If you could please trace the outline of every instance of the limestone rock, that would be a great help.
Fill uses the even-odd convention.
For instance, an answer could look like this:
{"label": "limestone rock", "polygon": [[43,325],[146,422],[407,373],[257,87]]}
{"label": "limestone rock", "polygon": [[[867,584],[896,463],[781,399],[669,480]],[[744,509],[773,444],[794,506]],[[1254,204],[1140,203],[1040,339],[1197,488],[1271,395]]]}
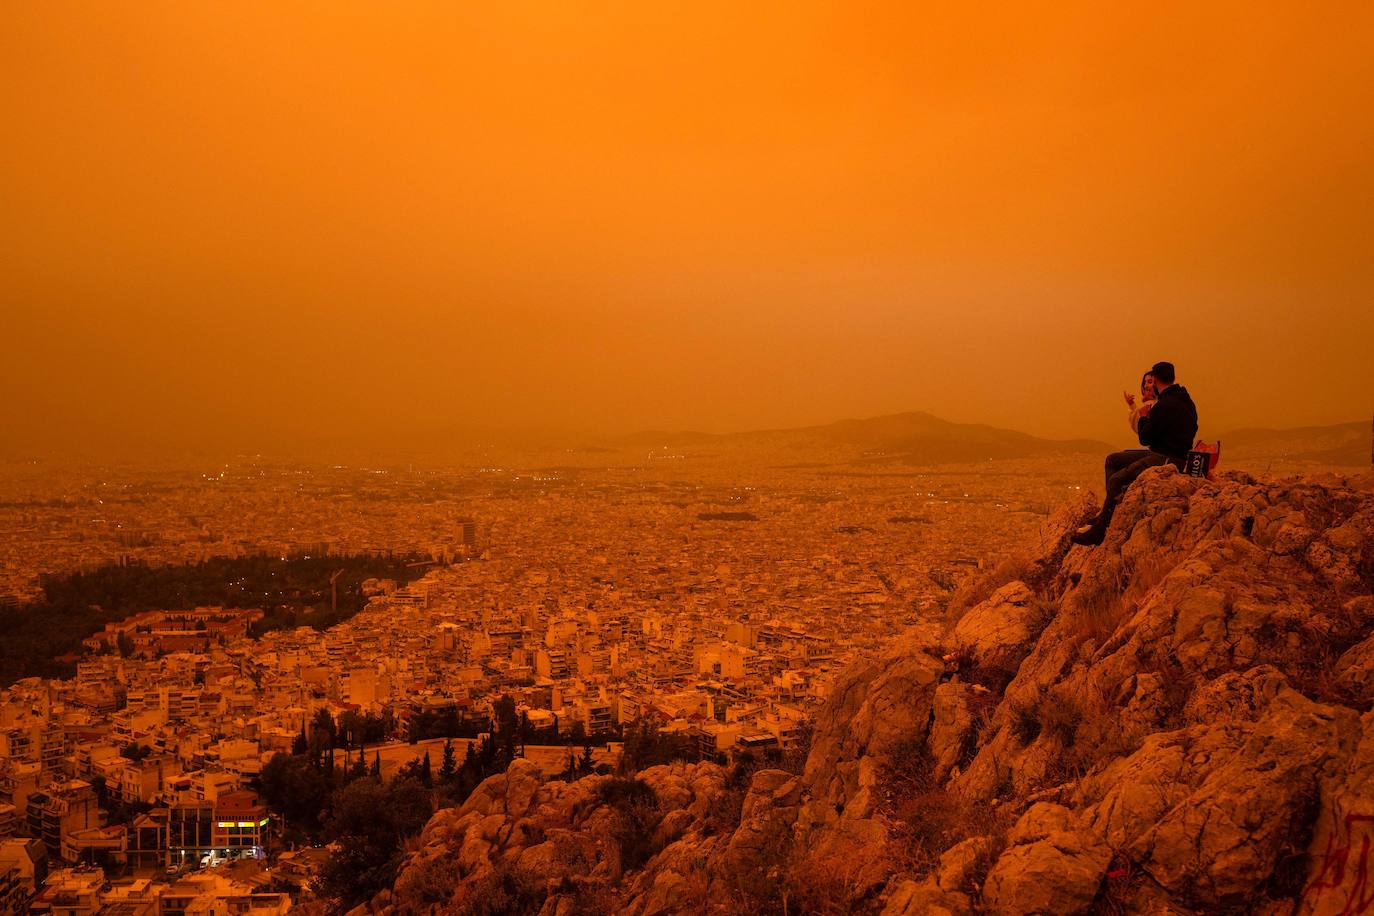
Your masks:
{"label": "limestone rock", "polygon": [[1090,831],[1080,828],[1070,809],[1040,802],[1026,812],[1009,835],[1012,844],[997,860],[988,874],[983,893],[986,912],[1003,916],[1030,916],[1034,914],[1062,914],[1066,916],[1086,912],[1096,895],[1112,853],[1105,843]]}
{"label": "limestone rock", "polygon": [[1050,618],[1051,611],[1024,582],[1014,581],[997,590],[985,601],[968,611],[957,623],[951,635],[951,642],[970,650],[979,665],[1014,672],[1033,646],[1033,642]]}
{"label": "limestone rock", "polygon": [[948,774],[959,762],[974,738],[977,724],[972,708],[972,702],[977,694],[971,685],[953,682],[945,682],[936,687],[933,700],[933,716],[928,743],[931,756],[935,762],[938,778]]}
{"label": "limestone rock", "polygon": [[1266,715],[1227,759],[1206,761],[1209,770],[1202,782],[1130,847],[1131,855],[1162,887],[1221,907],[1248,899],[1272,874],[1285,850],[1304,833],[1323,775],[1351,751],[1359,730],[1355,714],[1350,710],[1317,704],[1288,689],[1272,702]]}
{"label": "limestone rock", "polygon": [[918,882],[907,879],[900,882],[893,890],[879,916],[965,916],[974,912],[971,899],[962,894],[945,891],[932,879]]}
{"label": "limestone rock", "polygon": [[993,839],[987,836],[976,836],[963,841],[955,845],[941,855],[936,870],[936,882],[943,891],[976,895],[982,888],[976,886],[978,873],[985,872],[990,865],[995,847]]}
{"label": "limestone rock", "polygon": [[1369,887],[1370,859],[1374,845],[1374,711],[1362,716],[1360,742],[1344,767],[1324,778],[1318,808],[1319,814],[1307,851],[1308,865],[1306,881],[1296,911],[1301,916],[1336,916],[1367,911],[1374,902],[1374,888]]}
{"label": "limestone rock", "polygon": [[1374,635],[1349,649],[1337,660],[1334,670],[1338,684],[1352,695],[1355,699],[1365,702],[1374,702]]}
{"label": "limestone rock", "polygon": [[804,807],[808,823],[823,826],[841,819],[868,819],[874,813],[877,801],[871,791],[875,774],[905,747],[924,741],[928,731],[936,686],[945,669],[937,643],[938,632],[915,630],[899,636],[879,659],[853,667],[837,681],[831,696],[817,717],[812,749],[804,769],[803,784],[811,799]]}

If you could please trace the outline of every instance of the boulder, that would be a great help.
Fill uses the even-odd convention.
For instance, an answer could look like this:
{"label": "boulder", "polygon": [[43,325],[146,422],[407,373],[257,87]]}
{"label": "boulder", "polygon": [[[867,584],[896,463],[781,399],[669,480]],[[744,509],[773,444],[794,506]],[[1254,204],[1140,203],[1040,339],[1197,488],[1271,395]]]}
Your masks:
{"label": "boulder", "polygon": [[990,836],[976,836],[956,844],[940,856],[936,870],[936,882],[943,891],[977,895],[981,889],[980,877],[990,866],[996,844]]}
{"label": "boulder", "polygon": [[971,899],[962,894],[945,891],[932,878],[919,882],[908,879],[898,883],[890,894],[879,916],[967,916],[974,912]]}
{"label": "boulder", "polygon": [[924,744],[930,724],[935,690],[946,668],[939,654],[938,633],[934,628],[915,629],[899,636],[879,658],[854,666],[838,679],[829,699],[817,716],[812,746],[802,780],[811,800],[805,805],[807,821],[822,825],[844,818],[861,819],[872,817],[877,801],[871,790],[876,773],[901,753],[908,753]]}
{"label": "boulder", "polygon": [[1130,856],[1163,888],[1217,907],[1232,906],[1249,899],[1273,874],[1281,858],[1299,838],[1305,838],[1323,777],[1350,755],[1359,733],[1358,717],[1352,710],[1315,703],[1287,688],[1270,703],[1266,716],[1252,727],[1234,752],[1200,760],[1202,752],[1184,743],[1189,765],[1206,773],[1200,783],[1129,847]]}
{"label": "boulder", "polygon": [[1340,656],[1333,669],[1338,685],[1350,693],[1354,699],[1367,703],[1374,702],[1374,635],[1352,647]]}
{"label": "boulder", "polygon": [[1091,907],[1111,858],[1110,848],[1094,833],[1079,826],[1073,812],[1060,805],[1037,803],[1020,818],[1008,837],[1011,844],[999,857],[989,872],[982,891],[986,912],[1003,916],[1031,916],[1035,914],[1071,916],[1085,912]]}
{"label": "boulder", "polygon": [[1299,916],[1341,916],[1370,911],[1374,906],[1374,888],[1369,884],[1374,854],[1374,712],[1368,712],[1361,719],[1359,744],[1344,766],[1323,780],[1316,823],[1307,850],[1307,873],[1296,911]]}
{"label": "boulder", "polygon": [[968,611],[956,624],[950,638],[951,642],[971,652],[978,666],[1015,672],[1033,646],[1034,642],[1052,615],[1052,609],[1039,599],[1024,582],[1015,581],[1001,587],[986,600]]}
{"label": "boulder", "polygon": [[973,686],[956,682],[948,682],[937,685],[933,699],[933,719],[930,729],[928,744],[930,755],[935,764],[937,779],[944,777],[958,764],[976,736],[977,723],[970,704],[977,697]]}

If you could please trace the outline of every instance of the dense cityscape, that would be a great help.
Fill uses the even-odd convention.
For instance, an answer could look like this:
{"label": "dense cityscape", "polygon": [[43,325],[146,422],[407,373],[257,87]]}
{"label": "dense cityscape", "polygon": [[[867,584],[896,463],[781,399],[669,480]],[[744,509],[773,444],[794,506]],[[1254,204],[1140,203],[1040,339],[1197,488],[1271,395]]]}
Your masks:
{"label": "dense cityscape", "polygon": [[[995,469],[824,462],[788,467],[788,453],[696,454],[661,449],[640,453],[562,453],[560,465],[453,468],[288,466],[241,458],[207,473],[90,471],[7,464],[3,516],[7,606],[16,614],[44,596],[42,583],[110,568],[204,568],[214,557],[270,557],[283,567],[320,557],[317,607],[305,606],[300,626],[253,634],[276,606],[145,606],[84,635],[69,677],[26,677],[6,686],[0,708],[0,817],[9,900],[32,895],[34,912],[57,911],[75,899],[86,913],[118,900],[128,913],[169,912],[167,900],[250,900],[254,912],[278,912],[310,894],[330,851],[318,819],[305,830],[274,804],[274,756],[308,757],[340,783],[360,767],[384,781],[426,769],[435,804],[453,803],[442,782],[479,742],[495,740],[504,703],[520,731],[519,753],[554,775],[580,766],[614,769],[624,751],[627,731],[646,727],[699,760],[786,752],[805,740],[810,714],[841,669],[930,608],[980,563],[1035,531],[1051,504],[1081,485],[1086,460],[1002,462]],[[367,604],[343,623],[316,629],[310,615],[328,613],[328,578],[337,559],[420,557],[361,583]]]}

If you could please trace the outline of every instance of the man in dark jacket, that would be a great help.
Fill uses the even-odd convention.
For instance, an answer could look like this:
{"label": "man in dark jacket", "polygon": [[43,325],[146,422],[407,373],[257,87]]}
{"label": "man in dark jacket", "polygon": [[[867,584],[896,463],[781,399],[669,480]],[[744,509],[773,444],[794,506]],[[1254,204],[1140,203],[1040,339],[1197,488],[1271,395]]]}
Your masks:
{"label": "man in dark jacket", "polygon": [[1194,443],[1198,427],[1197,411],[1191,397],[1183,386],[1176,384],[1175,367],[1170,362],[1158,362],[1151,368],[1157,399],[1150,410],[1140,416],[1137,426],[1139,443],[1147,448],[1121,451],[1108,455],[1105,462],[1106,487],[1103,508],[1097,519],[1077,532],[1072,538],[1074,544],[1095,545],[1102,543],[1117,503],[1128,486],[1142,473],[1149,468],[1171,463],[1181,470],[1188,452]]}

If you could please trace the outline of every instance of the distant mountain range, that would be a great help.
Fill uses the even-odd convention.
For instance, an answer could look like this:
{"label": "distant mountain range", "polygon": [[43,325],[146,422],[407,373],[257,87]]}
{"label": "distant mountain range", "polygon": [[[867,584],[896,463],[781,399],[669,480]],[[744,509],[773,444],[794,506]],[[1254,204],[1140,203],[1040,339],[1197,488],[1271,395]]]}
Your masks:
{"label": "distant mountain range", "polygon": [[965,462],[1029,457],[1052,454],[1103,453],[1112,449],[1105,443],[1089,439],[1053,440],[988,425],[956,423],[922,412],[908,412],[863,419],[847,419],[824,425],[718,434],[687,431],[648,431],[617,438],[614,443],[623,446],[656,447],[748,446],[752,444],[776,446],[848,446],[871,453],[871,457],[925,464]]}
{"label": "distant mountain range", "polygon": [[1369,466],[1371,462],[1371,425],[1369,421],[1358,421],[1352,423],[1279,429],[1256,428],[1236,430],[1221,436],[1224,462],[1226,453],[1270,457],[1338,466]]}

